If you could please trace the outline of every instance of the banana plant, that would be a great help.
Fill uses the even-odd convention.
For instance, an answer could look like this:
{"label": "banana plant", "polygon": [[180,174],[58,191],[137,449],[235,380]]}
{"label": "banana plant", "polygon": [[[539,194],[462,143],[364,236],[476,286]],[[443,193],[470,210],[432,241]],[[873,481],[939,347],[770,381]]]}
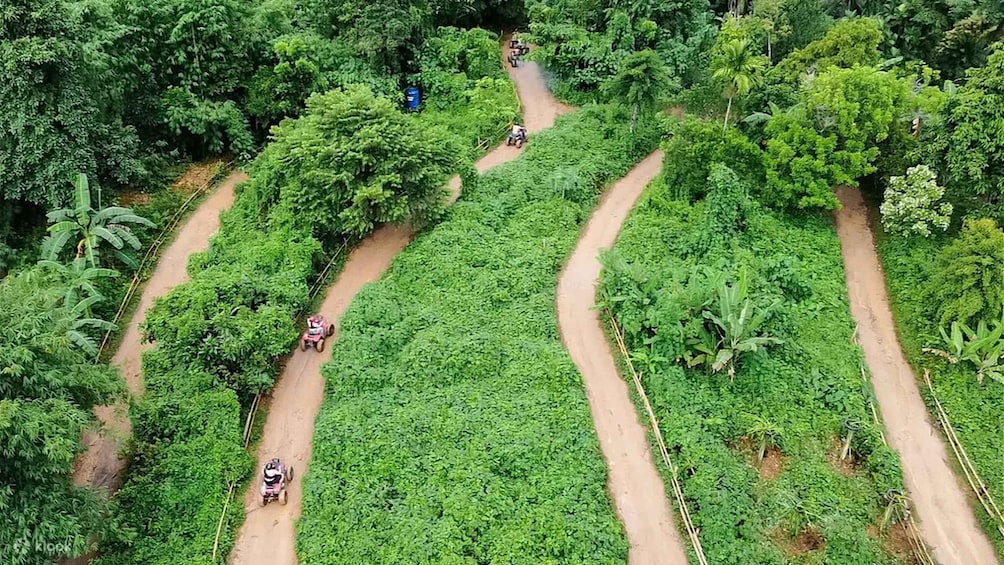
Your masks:
{"label": "banana plant", "polygon": [[89,186],[86,175],[78,174],[74,184],[75,192],[75,204],[73,208],[61,208],[48,213],[47,218],[50,224],[48,230],[50,234],[43,243],[42,254],[44,259],[56,261],[70,241],[76,240],[76,258],[85,258],[91,267],[98,267],[99,247],[103,244],[111,245],[117,258],[127,265],[135,266],[135,259],[121,251],[126,245],[135,250],[141,247],[141,243],[126,224],[136,224],[153,227],[154,223],[134,213],[131,209],[122,207],[109,207],[96,211],[92,209]]}
{"label": "banana plant", "polygon": [[981,383],[986,376],[1004,384],[1004,322],[1004,311],[1001,319],[990,327],[984,320],[980,320],[975,331],[963,322],[952,322],[949,333],[942,327],[940,333],[947,350],[924,348],[924,352],[935,354],[954,364],[964,360],[970,363],[977,369],[977,381]]}
{"label": "banana plant", "polygon": [[[38,262],[39,266],[54,274],[58,277],[65,288],[63,299],[63,305],[72,308],[78,304],[81,300],[92,297],[97,297],[100,301],[103,297],[94,285],[101,279],[118,277],[119,273],[115,270],[90,266],[84,258],[78,258],[67,264],[45,259]],[[89,306],[84,314],[91,315]]]}
{"label": "banana plant", "polygon": [[101,300],[101,296],[91,296],[80,301],[72,306],[67,306],[70,314],[65,318],[68,322],[65,332],[66,339],[85,353],[93,356],[98,354],[98,346],[96,340],[85,331],[87,327],[103,332],[114,330],[118,327],[110,322],[89,316],[88,313],[94,304]]}
{"label": "banana plant", "polygon": [[730,380],[734,380],[737,363],[743,354],[756,351],[769,346],[783,343],[782,339],[759,334],[760,328],[766,317],[781,301],[776,301],[766,308],[760,309],[754,307],[748,296],[748,279],[746,269],[740,269],[738,280],[735,284],[723,284],[718,287],[717,301],[712,304],[714,311],[704,311],[704,317],[713,323],[719,337],[715,352],[705,351],[711,360],[711,369],[713,373],[725,371],[729,374]]}

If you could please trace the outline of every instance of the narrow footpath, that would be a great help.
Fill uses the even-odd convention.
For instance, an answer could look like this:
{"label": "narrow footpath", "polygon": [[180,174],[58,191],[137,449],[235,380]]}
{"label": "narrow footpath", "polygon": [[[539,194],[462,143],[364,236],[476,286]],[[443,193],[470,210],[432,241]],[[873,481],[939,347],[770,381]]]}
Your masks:
{"label": "narrow footpath", "polygon": [[[135,397],[141,396],[144,390],[141,371],[141,356],[152,344],[142,344],[140,326],[145,320],[146,313],[156,299],[188,280],[187,265],[190,254],[208,249],[210,237],[220,228],[219,213],[231,207],[234,197],[234,187],[248,178],[244,173],[237,171],[226,178],[179,229],[173,241],[162,254],[153,273],[145,285],[134,314],[128,324],[111,363],[119,368],[131,395]],[[125,463],[119,456],[119,450],[132,433],[127,404],[121,403],[110,406],[95,407],[95,412],[102,426],[100,433],[87,432],[82,440],[87,449],[75,461],[73,478],[76,485],[87,485],[113,491],[121,485],[121,472]]]}
{"label": "narrow footpath", "polygon": [[[330,342],[323,352],[294,350],[272,393],[268,405],[268,416],[258,448],[256,475],[246,493],[244,503],[246,515],[228,562],[235,565],[293,565],[297,563],[295,524],[302,511],[302,487],[311,460],[314,423],[324,397],[324,380],[320,373],[321,366],[330,359]],[[384,226],[372,234],[353,250],[336,282],[329,288],[319,311],[328,319],[337,323],[356,294],[367,284],[379,280],[397,254],[407,246],[414,234],[405,226]],[[553,99],[536,63],[523,63],[519,68],[508,68],[523,106],[524,124],[531,134],[550,127],[558,115],[569,109]],[[279,457],[294,467],[295,477],[288,487],[289,497],[287,506],[273,504],[260,508],[258,501],[261,469],[271,457]],[[516,158],[522,150],[502,144],[474,164],[480,173]],[[460,178],[454,177],[449,184],[451,191],[450,204],[460,196]]]}
{"label": "narrow footpath", "polygon": [[650,181],[660,173],[663,155],[661,151],[656,151],[641,162],[607,192],[589,220],[559,280],[557,295],[557,307],[560,331],[565,345],[583,378],[598,439],[609,468],[608,488],[630,544],[629,563],[635,565],[687,564],[686,550],[673,524],[670,505],[662,479],[656,468],[650,451],[646,428],[641,424],[625,383],[617,368],[596,309],[596,286],[601,269],[598,255],[601,249],[612,247],[632,207]]}
{"label": "narrow footpath", "polygon": [[859,339],[872,376],[872,383],[890,444],[900,454],[906,486],[919,516],[921,534],[941,565],[996,565],[998,561],[992,546],[977,521],[964,489],[956,475],[939,433],[931,423],[916,380],[899,344],[886,292],[885,279],[868,222],[868,212],[859,190],[845,187],[836,190],[843,207],[836,215],[836,224],[844,260],[851,312],[858,324]]}

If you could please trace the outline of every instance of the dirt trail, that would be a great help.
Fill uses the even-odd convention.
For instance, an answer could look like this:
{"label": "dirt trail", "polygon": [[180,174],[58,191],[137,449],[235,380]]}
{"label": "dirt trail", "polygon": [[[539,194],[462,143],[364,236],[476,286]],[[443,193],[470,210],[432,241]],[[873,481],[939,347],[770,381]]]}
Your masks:
{"label": "dirt trail", "polygon": [[[193,253],[206,250],[211,236],[219,229],[219,213],[233,204],[234,186],[248,178],[243,172],[235,172],[228,177],[200,206],[178,231],[173,241],[162,254],[154,271],[144,286],[138,305],[125,331],[111,363],[119,368],[132,396],[142,395],[141,355],[151,346],[141,342],[140,326],[145,320],[146,313],[156,299],[189,279],[186,270],[189,256]],[[100,434],[91,432],[84,435],[83,442],[87,449],[74,463],[74,483],[114,490],[120,485],[124,461],[118,458],[118,450],[132,432],[126,403],[97,407],[95,412],[104,430]]]}
{"label": "dirt trail", "polygon": [[[228,561],[232,564],[291,565],[297,563],[295,543],[295,524],[301,513],[303,479],[309,473],[314,424],[323,400],[324,382],[319,369],[330,357],[330,344],[338,337],[332,337],[324,352],[296,350],[291,356],[273,391],[269,402],[268,417],[258,449],[256,475],[246,493],[244,501],[246,516]],[[320,311],[327,319],[337,323],[356,294],[365,284],[377,281],[389,266],[396,255],[408,245],[414,233],[403,226],[383,226],[352,251],[338,279],[328,290]],[[508,68],[510,76],[515,83],[524,109],[524,124],[531,134],[550,127],[557,115],[569,110],[551,97],[537,64],[527,63],[518,68]],[[260,508],[258,501],[261,469],[270,458],[278,456],[295,468],[295,480],[288,486],[289,500],[286,506],[275,504]],[[516,158],[521,150],[503,144],[490,152],[475,164],[479,172]],[[460,178],[454,177],[449,184],[451,191],[450,204],[460,196]]]}
{"label": "dirt trail", "polygon": [[594,310],[596,286],[601,269],[599,250],[612,247],[632,207],[647,185],[661,171],[662,151],[657,151],[645,159],[609,190],[587,224],[559,280],[557,302],[559,325],[564,343],[583,377],[600,446],[609,467],[608,487],[630,544],[629,563],[633,565],[687,564],[686,551],[674,526],[663,482],[655,466],[649,447],[646,428],[641,424],[625,383],[617,368],[596,310]]}
{"label": "dirt trail", "polygon": [[868,212],[858,189],[841,188],[836,192],[844,208],[835,215],[844,260],[851,311],[858,324],[859,339],[872,375],[872,382],[891,446],[900,454],[906,485],[919,516],[921,533],[941,565],[992,565],[998,563],[994,550],[978,524],[965,492],[954,473],[940,435],[931,424],[914,375],[899,345],[887,297],[884,277],[868,222]]}

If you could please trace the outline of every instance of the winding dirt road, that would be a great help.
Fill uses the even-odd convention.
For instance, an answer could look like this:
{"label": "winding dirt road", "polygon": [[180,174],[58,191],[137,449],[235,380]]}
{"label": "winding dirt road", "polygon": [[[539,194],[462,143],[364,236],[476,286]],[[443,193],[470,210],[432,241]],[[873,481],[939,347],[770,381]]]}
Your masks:
{"label": "winding dirt road", "polygon": [[641,162],[609,190],[587,224],[559,280],[557,302],[559,324],[564,344],[583,377],[594,424],[602,451],[610,469],[608,487],[630,544],[629,564],[637,565],[687,564],[686,551],[674,526],[663,482],[653,462],[645,427],[641,424],[625,383],[617,368],[594,306],[597,282],[602,267],[597,256],[601,249],[612,247],[632,207],[650,181],[661,171],[662,151],[656,151]]}
{"label": "winding dirt road", "polygon": [[[206,199],[178,231],[173,241],[162,254],[154,271],[144,286],[138,305],[125,331],[111,363],[119,368],[132,396],[140,396],[144,392],[141,371],[141,356],[151,346],[142,342],[140,326],[145,320],[146,313],[156,299],[188,280],[187,270],[188,258],[193,253],[206,250],[211,236],[220,228],[219,213],[232,206],[235,186],[248,178],[243,172],[234,172]],[[88,485],[113,491],[120,486],[124,461],[118,457],[118,451],[131,434],[131,424],[126,403],[94,408],[102,426],[101,433],[87,432],[82,441],[88,449],[75,460],[73,479],[76,485]]]}
{"label": "winding dirt road", "polygon": [[858,324],[859,339],[872,375],[872,382],[891,446],[900,454],[906,486],[919,516],[921,533],[941,565],[993,565],[999,563],[994,550],[978,524],[965,492],[954,473],[941,438],[929,419],[927,410],[919,392],[916,379],[900,347],[888,302],[884,277],[868,222],[868,213],[859,190],[844,187],[836,190],[843,207],[835,216],[844,260],[851,311]]}
{"label": "winding dirt road", "polygon": [[[302,510],[302,487],[312,454],[313,427],[324,397],[324,381],[319,369],[330,357],[330,345],[321,353],[311,350],[293,352],[273,391],[268,410],[268,417],[258,449],[258,464],[255,478],[244,499],[246,516],[228,561],[232,564],[257,565],[297,564],[295,545],[295,524]],[[352,251],[338,279],[328,290],[320,311],[328,320],[339,320],[355,295],[365,284],[377,281],[390,265],[393,259],[411,240],[413,232],[404,226],[383,226]],[[523,104],[525,125],[531,134],[550,127],[558,115],[568,110],[551,96],[537,65],[525,62],[521,67],[508,69]],[[288,485],[289,499],[287,506],[272,504],[263,508],[258,503],[260,470],[269,459],[278,456],[295,468],[295,480]],[[516,158],[521,151],[501,144],[475,164],[479,172]],[[451,190],[450,204],[460,196],[460,179],[455,177],[448,183]]]}

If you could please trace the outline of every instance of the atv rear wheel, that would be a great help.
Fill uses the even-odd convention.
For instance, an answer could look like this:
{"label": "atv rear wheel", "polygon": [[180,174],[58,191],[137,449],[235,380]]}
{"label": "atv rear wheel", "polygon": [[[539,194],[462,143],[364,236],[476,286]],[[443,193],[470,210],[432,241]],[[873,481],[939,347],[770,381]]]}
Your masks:
{"label": "atv rear wheel", "polygon": [[326,329],[326,336],[332,336],[334,333],[335,329],[333,324],[329,324]]}
{"label": "atv rear wheel", "polygon": [[322,338],[316,342],[315,347],[317,351],[318,352],[322,352],[324,349],[325,344],[325,340],[326,339]]}
{"label": "atv rear wheel", "polygon": [[279,496],[279,500],[282,505],[286,505],[288,501],[288,491],[284,490],[283,490]]}

